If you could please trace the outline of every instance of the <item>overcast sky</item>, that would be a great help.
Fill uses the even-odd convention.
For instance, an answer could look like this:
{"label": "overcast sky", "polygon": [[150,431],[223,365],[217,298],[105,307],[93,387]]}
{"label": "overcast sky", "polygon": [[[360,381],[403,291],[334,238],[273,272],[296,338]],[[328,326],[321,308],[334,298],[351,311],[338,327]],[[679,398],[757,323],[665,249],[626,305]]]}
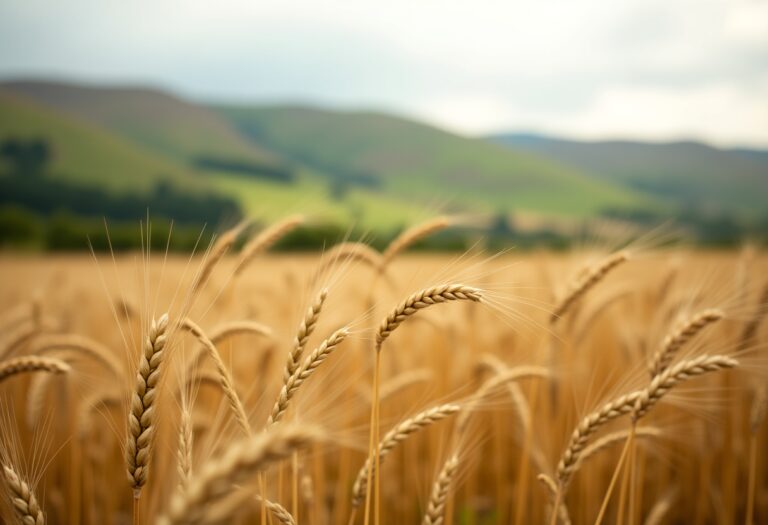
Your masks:
{"label": "overcast sky", "polygon": [[53,76],[88,81],[150,83],[202,100],[301,101],[344,107],[384,109],[415,117],[468,134],[525,129],[592,138],[615,136],[646,139],[697,138],[720,144],[768,145],[768,0],[626,0],[430,1],[208,0],[0,0],[0,77]]}

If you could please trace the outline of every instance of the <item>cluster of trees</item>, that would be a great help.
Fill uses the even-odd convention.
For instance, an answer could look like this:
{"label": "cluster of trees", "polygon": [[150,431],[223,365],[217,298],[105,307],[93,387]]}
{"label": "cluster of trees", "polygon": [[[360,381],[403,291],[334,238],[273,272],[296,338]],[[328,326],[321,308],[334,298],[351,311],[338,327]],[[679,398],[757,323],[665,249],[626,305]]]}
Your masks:
{"label": "cluster of trees", "polygon": [[226,172],[231,174],[262,179],[280,183],[289,184],[295,181],[295,174],[293,170],[286,166],[276,164],[270,165],[210,156],[201,156],[194,160],[193,165],[196,167],[204,170]]}

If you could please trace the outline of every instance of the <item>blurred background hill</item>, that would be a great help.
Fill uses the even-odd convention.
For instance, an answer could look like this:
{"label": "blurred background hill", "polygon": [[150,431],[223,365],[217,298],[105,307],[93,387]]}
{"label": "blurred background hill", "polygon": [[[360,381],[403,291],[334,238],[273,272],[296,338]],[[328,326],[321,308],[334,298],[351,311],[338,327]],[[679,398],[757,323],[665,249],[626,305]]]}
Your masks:
{"label": "blurred background hill", "polygon": [[[703,244],[732,244],[745,237],[765,237],[768,215],[764,203],[768,190],[768,151],[752,148],[720,148],[697,142],[581,141],[514,131],[482,137],[462,135],[394,114],[301,105],[258,105],[195,101],[148,86],[102,86],[34,80],[10,80],[0,83],[0,229],[4,244],[59,248],[84,247],[82,232],[95,236],[102,216],[110,221],[121,248],[135,245],[135,221],[149,213],[158,226],[176,221],[181,245],[194,243],[197,231],[207,222],[210,231],[248,215],[267,221],[301,210],[327,230],[343,234],[349,223],[383,241],[406,224],[426,215],[442,212],[469,217],[474,231],[503,242],[560,246],[578,231],[607,222],[648,227],[673,218]],[[314,244],[304,236],[302,241],[308,248]]]}

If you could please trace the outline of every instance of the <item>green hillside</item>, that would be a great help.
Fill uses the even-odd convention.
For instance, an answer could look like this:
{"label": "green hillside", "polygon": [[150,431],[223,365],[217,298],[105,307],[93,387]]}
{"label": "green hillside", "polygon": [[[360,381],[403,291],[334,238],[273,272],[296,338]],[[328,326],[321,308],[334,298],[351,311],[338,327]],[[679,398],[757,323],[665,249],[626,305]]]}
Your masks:
{"label": "green hillside", "polygon": [[52,176],[72,182],[119,192],[129,190],[135,192],[147,191],[161,181],[167,181],[173,184],[202,189],[203,185],[184,168],[133,143],[111,133],[91,123],[40,105],[30,100],[0,89],[0,142],[10,139],[41,139],[50,144],[52,155],[50,169]]}
{"label": "green hillside", "polygon": [[329,111],[302,107],[247,107],[217,106],[217,110],[247,136],[297,163],[310,167],[326,176],[330,183],[365,188],[413,202],[448,203],[457,209],[490,211],[521,209],[553,214],[582,215],[595,213],[605,208],[652,206],[652,199],[644,199],[637,194],[614,185],[594,181],[579,171],[526,153],[512,152],[501,146],[448,133],[430,126],[378,113]]}
{"label": "green hillside", "polygon": [[759,151],[718,149],[704,144],[692,142],[658,143],[644,143],[624,141],[580,142],[529,134],[507,134],[490,137],[493,141],[510,147],[517,151],[525,151],[576,167],[592,175],[598,180],[624,185],[676,204],[702,211],[727,212],[739,215],[751,215],[765,213],[765,197],[768,193],[768,153]]}
{"label": "green hillside", "polygon": [[139,87],[101,87],[38,81],[17,81],[0,83],[0,90],[19,94],[66,113],[94,122],[123,136],[146,148],[188,164],[200,158],[210,157],[269,166],[280,162],[275,156],[242,136],[214,112],[204,107],[181,99],[163,91]]}

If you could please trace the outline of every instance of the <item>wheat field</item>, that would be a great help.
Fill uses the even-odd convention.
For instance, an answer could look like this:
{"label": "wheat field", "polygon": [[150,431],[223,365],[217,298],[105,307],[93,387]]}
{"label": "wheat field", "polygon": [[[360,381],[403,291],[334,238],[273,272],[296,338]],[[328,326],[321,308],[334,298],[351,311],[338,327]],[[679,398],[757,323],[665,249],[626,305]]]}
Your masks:
{"label": "wheat field", "polygon": [[260,233],[238,227],[220,236],[206,252],[193,254],[0,255],[0,401],[3,523],[164,524],[196,523],[409,524],[555,524],[764,523],[768,521],[768,432],[764,423],[768,372],[765,313],[768,299],[767,257],[759,251],[707,252],[674,248],[583,249],[569,253],[527,253],[432,255],[406,253],[412,242],[448,225],[440,219],[411,230],[382,253],[359,243],[344,243],[321,254],[275,254],[268,250],[297,221],[291,218]]}

